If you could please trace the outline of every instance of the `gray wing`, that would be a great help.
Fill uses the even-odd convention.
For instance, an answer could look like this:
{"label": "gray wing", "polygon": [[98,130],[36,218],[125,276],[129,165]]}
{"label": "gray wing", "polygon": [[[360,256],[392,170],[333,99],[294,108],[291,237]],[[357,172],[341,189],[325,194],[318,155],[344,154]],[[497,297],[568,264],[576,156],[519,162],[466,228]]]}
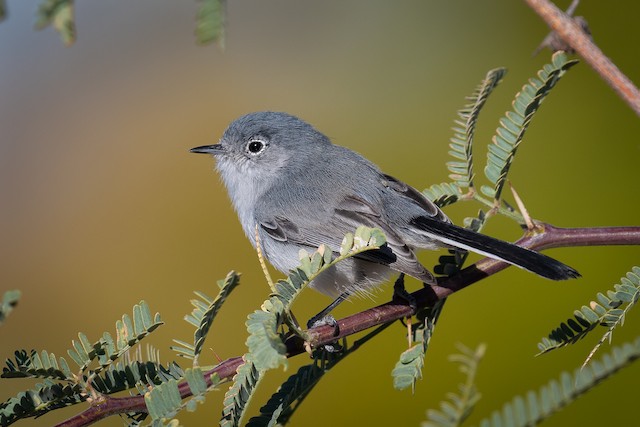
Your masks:
{"label": "gray wing", "polygon": [[389,175],[383,174],[382,177],[382,184],[386,187],[403,196],[409,199],[417,205],[423,210],[422,215],[436,219],[446,223],[451,223],[451,221],[437,205],[425,197],[421,192],[399,180]]}
{"label": "gray wing", "polygon": [[380,228],[385,234],[387,238],[387,244],[379,250],[363,252],[356,257],[385,265],[392,269],[416,278],[426,283],[434,283],[434,277],[417,259],[413,251],[394,230],[389,227],[378,209],[363,199],[355,195],[348,195],[342,199],[324,222],[314,224],[313,234],[303,229],[292,220],[279,216],[259,221],[260,226],[264,232],[274,239],[281,242],[289,242],[314,249],[322,244],[326,244],[334,250],[340,247],[344,235],[355,230],[360,225]]}

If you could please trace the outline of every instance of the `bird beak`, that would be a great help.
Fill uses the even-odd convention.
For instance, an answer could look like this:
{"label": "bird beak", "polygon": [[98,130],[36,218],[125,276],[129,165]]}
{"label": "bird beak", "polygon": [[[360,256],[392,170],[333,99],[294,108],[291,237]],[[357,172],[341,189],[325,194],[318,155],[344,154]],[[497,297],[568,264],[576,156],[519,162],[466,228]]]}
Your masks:
{"label": "bird beak", "polygon": [[209,145],[201,146],[190,149],[191,154],[192,153],[197,153],[210,154],[214,155],[223,153],[225,151],[222,145],[220,144],[215,144],[213,145]]}

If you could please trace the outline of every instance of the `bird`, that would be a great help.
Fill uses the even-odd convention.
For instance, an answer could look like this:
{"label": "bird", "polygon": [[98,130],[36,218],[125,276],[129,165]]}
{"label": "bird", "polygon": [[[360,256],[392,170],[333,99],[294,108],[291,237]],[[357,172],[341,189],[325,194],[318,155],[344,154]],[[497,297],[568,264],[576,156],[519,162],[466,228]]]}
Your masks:
{"label": "bird", "polygon": [[364,252],[336,264],[312,280],[309,287],[338,301],[357,295],[368,295],[396,274],[411,276],[428,285],[437,283],[435,277],[417,258],[418,251],[451,248],[475,252],[519,267],[551,280],[564,280],[581,276],[575,269],[541,253],[455,225],[438,206],[413,187],[381,171],[376,165],[352,150],[332,143],[328,137],[300,118],[283,112],[262,111],[247,114],[231,122],[217,144],[194,147],[190,152],[209,154],[215,158],[215,166],[221,177],[245,234],[255,249],[257,233],[263,256],[278,270],[286,274],[299,264],[298,254],[301,249],[313,250],[324,244],[336,252],[346,233],[353,232],[358,226],[377,227],[386,235],[386,244],[379,249]]}

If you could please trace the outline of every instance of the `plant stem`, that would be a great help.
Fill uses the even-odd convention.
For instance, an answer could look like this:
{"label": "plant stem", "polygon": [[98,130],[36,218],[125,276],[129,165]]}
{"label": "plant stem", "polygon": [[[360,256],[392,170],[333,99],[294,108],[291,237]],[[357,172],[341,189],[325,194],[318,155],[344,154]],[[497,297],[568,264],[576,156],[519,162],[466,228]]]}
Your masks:
{"label": "plant stem", "polygon": [[640,91],[592,41],[584,32],[576,22],[564,13],[548,0],[524,0],[545,22],[550,28],[579,54],[619,95],[640,117]]}

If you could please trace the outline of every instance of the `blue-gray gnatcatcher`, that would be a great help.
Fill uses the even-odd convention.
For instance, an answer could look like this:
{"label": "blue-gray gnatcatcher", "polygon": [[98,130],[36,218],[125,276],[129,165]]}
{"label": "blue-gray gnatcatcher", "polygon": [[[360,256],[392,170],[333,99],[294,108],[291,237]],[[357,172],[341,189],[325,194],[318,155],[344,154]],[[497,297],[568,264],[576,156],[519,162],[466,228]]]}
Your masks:
{"label": "blue-gray gnatcatcher", "polygon": [[289,114],[276,112],[258,112],[245,115],[230,124],[218,144],[193,148],[191,152],[212,154],[246,235],[255,248],[257,226],[263,254],[273,266],[285,273],[299,265],[299,249],[313,250],[324,243],[336,251],[340,246],[344,235],[361,225],[380,228],[387,236],[387,244],[380,250],[366,252],[338,264],[315,279],[309,286],[334,298],[370,292],[375,287],[388,280],[393,272],[404,273],[428,284],[435,284],[434,276],[417,260],[416,250],[453,247],[472,251],[501,260],[554,280],[578,277],[579,273],[570,267],[545,255],[453,225],[441,210],[414,188],[380,171],[374,164],[349,149],[332,144],[327,137],[302,120]]}

